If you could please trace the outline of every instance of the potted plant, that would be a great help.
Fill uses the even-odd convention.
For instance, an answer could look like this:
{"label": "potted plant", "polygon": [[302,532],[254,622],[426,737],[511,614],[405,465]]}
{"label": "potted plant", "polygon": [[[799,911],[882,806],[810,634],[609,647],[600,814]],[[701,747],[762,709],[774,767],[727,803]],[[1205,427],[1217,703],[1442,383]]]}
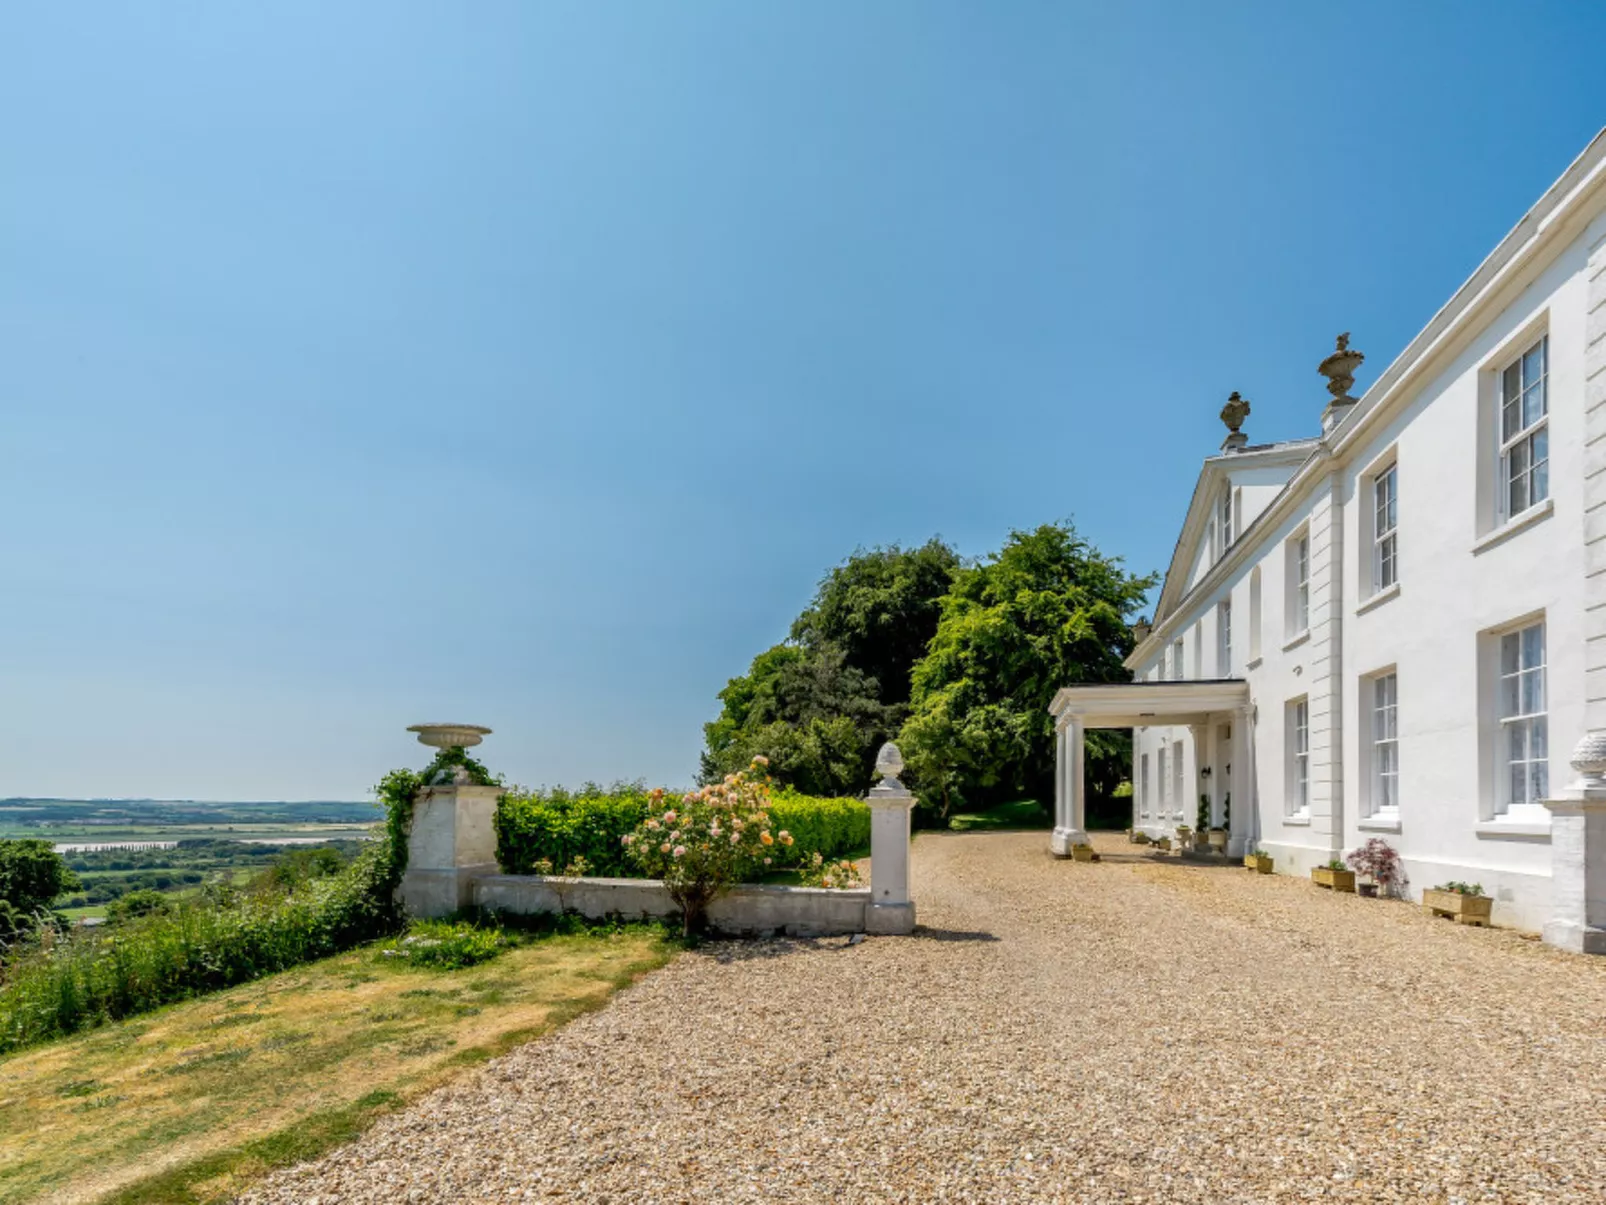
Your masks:
{"label": "potted plant", "polygon": [[1313,881],[1321,887],[1340,892],[1354,893],[1356,881],[1355,872],[1347,868],[1342,860],[1332,859],[1324,866],[1314,867],[1311,873]]}
{"label": "potted plant", "polygon": [[1138,829],[1133,831],[1132,838],[1133,843],[1139,845],[1147,845],[1151,843],[1151,838],[1145,831]]}
{"label": "potted plant", "polygon": [[1398,854],[1384,839],[1374,837],[1348,855],[1346,860],[1350,868],[1363,877],[1359,887],[1360,894],[1370,897],[1394,895],[1406,877]]}
{"label": "potted plant", "polygon": [[1094,862],[1100,859],[1091,844],[1078,843],[1072,845],[1071,851],[1074,860],[1078,862]]}
{"label": "potted plant", "polygon": [[1186,825],[1178,825],[1175,830],[1177,841],[1180,846],[1185,847],[1190,843],[1192,831],[1190,827]]}
{"label": "potted plant", "polygon": [[1164,836],[1154,839],[1153,844],[1155,848],[1163,852],[1169,852],[1171,845],[1171,838]]}
{"label": "potted plant", "polygon": [[1480,884],[1452,881],[1445,884],[1425,890],[1423,894],[1423,908],[1430,915],[1450,917],[1460,924],[1491,926],[1492,898],[1485,894]]}
{"label": "potted plant", "polygon": [[1273,870],[1274,859],[1262,849],[1257,849],[1245,856],[1245,863],[1246,867],[1260,874],[1271,874]]}

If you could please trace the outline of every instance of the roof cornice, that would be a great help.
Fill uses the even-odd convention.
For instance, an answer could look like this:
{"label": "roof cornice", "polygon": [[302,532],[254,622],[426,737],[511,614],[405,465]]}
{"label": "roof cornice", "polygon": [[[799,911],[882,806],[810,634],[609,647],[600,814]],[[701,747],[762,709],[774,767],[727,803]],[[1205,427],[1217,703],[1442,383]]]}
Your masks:
{"label": "roof cornice", "polygon": [[[1197,584],[1168,607],[1171,573],[1156,609],[1155,626],[1123,663],[1132,670],[1170,642],[1190,601],[1213,594],[1242,566],[1264,533],[1283,521],[1329,473],[1347,463],[1368,436],[1414,396],[1414,390],[1476,334],[1476,321],[1523,282],[1521,276],[1549,251],[1577,236],[1592,218],[1591,206],[1606,195],[1606,129],[1602,129],[1365,393],[1339,425],[1313,443],[1313,450],[1281,491]],[[1198,484],[1189,511],[1189,522],[1200,499]],[[1199,481],[1202,485],[1212,462],[1228,458],[1211,457]]]}

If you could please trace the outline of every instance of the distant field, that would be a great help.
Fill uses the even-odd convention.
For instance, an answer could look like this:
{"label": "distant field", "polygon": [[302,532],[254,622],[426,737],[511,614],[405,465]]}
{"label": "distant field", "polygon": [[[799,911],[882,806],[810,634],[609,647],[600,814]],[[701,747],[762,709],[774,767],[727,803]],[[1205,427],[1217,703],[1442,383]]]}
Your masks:
{"label": "distant field", "polygon": [[80,875],[84,888],[57,901],[57,907],[72,921],[105,916],[106,905],[135,889],[159,890],[178,897],[197,894],[205,883],[227,882],[241,887],[267,868],[285,847],[332,845],[349,857],[358,843],[373,835],[380,814],[375,804],[357,802],[225,802],[134,800],[56,800],[0,799],[0,838],[31,838],[51,841]]}

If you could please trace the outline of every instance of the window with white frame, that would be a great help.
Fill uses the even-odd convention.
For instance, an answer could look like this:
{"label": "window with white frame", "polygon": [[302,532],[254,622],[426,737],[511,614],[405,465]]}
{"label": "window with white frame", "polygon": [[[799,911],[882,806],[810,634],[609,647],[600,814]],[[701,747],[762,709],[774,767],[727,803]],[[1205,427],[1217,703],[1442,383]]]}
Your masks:
{"label": "window with white frame", "polygon": [[1548,499],[1548,336],[1541,338],[1500,373],[1499,408],[1500,517],[1509,519]]}
{"label": "window with white frame", "polygon": [[1543,620],[1500,635],[1498,712],[1500,719],[1498,764],[1502,771],[1496,794],[1497,810],[1502,813],[1514,808],[1540,806],[1548,794],[1548,736],[1546,682],[1546,645],[1545,626]]}
{"label": "window with white frame", "polygon": [[1286,578],[1287,636],[1292,638],[1309,630],[1310,567],[1310,543],[1308,531],[1301,531],[1289,540],[1285,546]]}
{"label": "window with white frame", "polygon": [[1166,815],[1169,794],[1168,783],[1168,750],[1163,742],[1157,754],[1158,784],[1157,796],[1160,816]]}
{"label": "window with white frame", "polygon": [[1386,818],[1397,814],[1399,803],[1398,696],[1397,673],[1392,671],[1371,678],[1371,762],[1372,814]]}
{"label": "window with white frame", "polygon": [[1301,815],[1308,812],[1310,799],[1310,776],[1309,711],[1308,696],[1289,702],[1286,711],[1286,737],[1288,761],[1288,782],[1286,808],[1290,815]]}
{"label": "window with white frame", "polygon": [[1139,796],[1141,808],[1141,815],[1146,818],[1151,815],[1152,806],[1151,793],[1152,787],[1150,775],[1150,757],[1149,753],[1143,753],[1140,758],[1139,775]]}
{"label": "window with white frame", "polygon": [[1172,808],[1174,817],[1180,818],[1184,816],[1185,793],[1183,787],[1183,771],[1184,767],[1183,746],[1181,740],[1172,744],[1171,765],[1172,780],[1171,787]]}
{"label": "window with white frame", "polygon": [[1184,649],[1184,641],[1178,637],[1172,645],[1171,679],[1180,681],[1183,677]]}
{"label": "window with white frame", "polygon": [[1251,662],[1261,658],[1262,594],[1260,566],[1256,565],[1250,576],[1249,631],[1249,655]]}
{"label": "window with white frame", "polygon": [[1397,501],[1397,465],[1391,465],[1372,479],[1373,507],[1373,591],[1387,590],[1398,582],[1397,543],[1398,506]]}
{"label": "window with white frame", "polygon": [[1232,601],[1227,599],[1218,604],[1217,611],[1218,641],[1218,659],[1217,676],[1223,678],[1232,676]]}

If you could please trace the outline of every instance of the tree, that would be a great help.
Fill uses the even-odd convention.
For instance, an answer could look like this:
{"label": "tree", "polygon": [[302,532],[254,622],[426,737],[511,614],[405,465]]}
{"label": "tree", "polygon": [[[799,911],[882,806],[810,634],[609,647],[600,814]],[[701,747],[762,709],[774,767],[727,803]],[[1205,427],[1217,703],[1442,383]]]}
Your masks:
{"label": "tree", "polygon": [[9,942],[32,932],[40,915],[47,912],[56,898],[81,886],[79,879],[49,842],[36,839],[0,839],[0,940]]}
{"label": "tree", "polygon": [[701,760],[701,780],[712,783],[746,766],[755,755],[767,756],[775,779],[805,792],[832,795],[861,791],[868,784],[876,748],[896,731],[906,712],[913,667],[936,631],[941,602],[960,563],[956,552],[935,538],[910,551],[894,547],[858,551],[823,578],[811,603],[792,625],[790,639],[755,656],[747,675],[731,679],[720,693],[721,714],[705,726],[706,749]]}
{"label": "tree", "polygon": [[169,896],[159,890],[141,889],[127,893],[109,905],[106,910],[106,923],[114,925],[152,914],[165,914],[172,911],[173,902]]}
{"label": "tree", "polygon": [[[1065,523],[1012,532],[1002,550],[984,563],[961,571],[943,602],[941,618],[928,654],[914,670],[910,712],[899,739],[922,803],[945,817],[957,802],[985,807],[1025,795],[1045,803],[1051,799],[1054,767],[1052,721],[1047,708],[1058,688],[1072,683],[1129,681],[1131,676],[1121,663],[1134,646],[1127,619],[1138,610],[1156,578],[1127,574],[1120,559],[1102,555]],[[1121,733],[1090,733],[1086,756],[1089,783],[1113,787],[1123,777],[1131,736]]]}

